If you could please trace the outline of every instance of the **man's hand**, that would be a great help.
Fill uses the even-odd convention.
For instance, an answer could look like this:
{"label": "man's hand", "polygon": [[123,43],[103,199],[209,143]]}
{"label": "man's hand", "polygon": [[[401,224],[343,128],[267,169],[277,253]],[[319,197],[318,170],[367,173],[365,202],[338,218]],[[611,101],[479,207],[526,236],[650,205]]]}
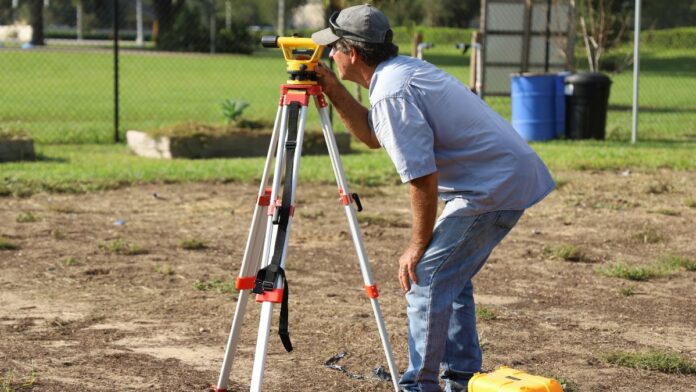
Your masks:
{"label": "man's hand", "polygon": [[324,91],[330,99],[333,99],[336,89],[342,86],[335,73],[323,62],[319,62],[315,68],[316,73],[318,78],[318,82]]}
{"label": "man's hand", "polygon": [[412,246],[409,246],[400,258],[399,263],[399,280],[401,287],[404,292],[409,292],[411,285],[411,281],[416,284],[418,280],[415,272],[417,264],[425,251],[425,248],[420,248]]}
{"label": "man's hand", "polygon": [[405,292],[409,291],[411,286],[410,281],[417,283],[416,266],[428,246],[431,239],[437,212],[438,180],[438,173],[436,172],[414,179],[410,181],[409,191],[412,211],[412,236],[408,247],[399,260],[399,279],[401,287]]}

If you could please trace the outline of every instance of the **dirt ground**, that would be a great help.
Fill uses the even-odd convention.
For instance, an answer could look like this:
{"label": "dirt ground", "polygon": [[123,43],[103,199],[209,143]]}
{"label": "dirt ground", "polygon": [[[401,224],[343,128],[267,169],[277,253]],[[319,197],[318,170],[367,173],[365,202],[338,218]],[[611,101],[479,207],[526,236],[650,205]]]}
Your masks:
{"label": "dirt ground", "polygon": [[[25,391],[208,391],[216,383],[238,294],[213,287],[213,281],[228,282],[237,277],[257,191],[256,185],[230,184],[149,185],[81,195],[41,194],[26,198],[0,198],[0,235],[19,249],[0,250],[0,376],[6,390]],[[620,260],[631,265],[653,264],[668,253],[696,260],[696,174],[665,171],[655,173],[587,172],[554,173],[561,186],[544,201],[529,210],[475,279],[477,305],[488,315],[478,322],[486,371],[505,365],[536,374],[562,378],[572,391],[696,391],[696,376],[620,367],[602,360],[607,353],[615,351],[671,350],[696,360],[696,272],[678,270],[669,275],[637,282],[601,275],[597,269]],[[290,332],[296,350],[286,354],[276,334],[277,318],[273,322],[264,381],[264,391],[390,391],[391,384],[373,377],[373,369],[386,364],[344,215],[334,185],[300,184],[288,255],[287,272],[290,283]],[[360,194],[366,210],[361,213],[362,229],[398,367],[403,372],[407,359],[405,303],[397,281],[397,259],[409,236],[409,211],[406,187],[352,188]],[[247,391],[251,374],[260,306],[250,301],[229,390]],[[585,254],[578,261],[565,261],[547,250],[572,244]],[[322,365],[340,351],[348,354],[337,363],[356,377]],[[184,241],[204,243],[204,249],[182,249]]]}

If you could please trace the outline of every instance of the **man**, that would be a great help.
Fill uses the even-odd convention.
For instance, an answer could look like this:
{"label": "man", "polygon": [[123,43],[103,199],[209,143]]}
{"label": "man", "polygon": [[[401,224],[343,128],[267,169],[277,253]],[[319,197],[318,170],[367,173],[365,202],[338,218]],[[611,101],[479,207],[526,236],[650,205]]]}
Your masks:
{"label": "man", "polygon": [[[320,83],[350,132],[371,148],[384,147],[403,181],[409,183],[412,224],[411,240],[399,260],[399,282],[406,294],[408,322],[409,365],[398,384],[405,391],[440,391],[438,375],[444,380],[448,392],[466,390],[469,378],[481,368],[482,356],[476,328],[472,278],[480,269],[493,249],[517,222],[524,210],[544,198],[555,186],[544,164],[508,123],[455,78],[427,62],[398,55],[398,48],[392,42],[393,35],[385,14],[370,5],[348,7],[330,18],[330,27],[311,35],[315,43],[331,47],[330,57],[334,60],[341,79],[355,82],[368,89],[371,106],[369,110],[356,101],[333,73],[323,66],[316,67]],[[438,196],[446,203],[441,216],[436,220]]]}

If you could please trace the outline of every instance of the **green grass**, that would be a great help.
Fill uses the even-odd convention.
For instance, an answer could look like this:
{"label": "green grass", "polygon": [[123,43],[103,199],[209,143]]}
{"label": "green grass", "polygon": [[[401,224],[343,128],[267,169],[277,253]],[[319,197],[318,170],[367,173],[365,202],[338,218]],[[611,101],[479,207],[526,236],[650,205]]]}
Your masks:
{"label": "green grass", "polygon": [[100,249],[104,250],[110,253],[118,254],[123,255],[137,255],[146,254],[149,252],[147,250],[140,247],[139,245],[131,243],[122,239],[115,239],[99,245]]}
{"label": "green grass", "polygon": [[635,294],[635,286],[631,285],[627,286],[624,286],[619,289],[619,293],[623,296],[627,297],[632,296]]}
{"label": "green grass", "polygon": [[604,276],[620,278],[635,281],[644,281],[659,276],[661,276],[660,271],[652,266],[631,266],[622,262],[616,262],[606,266],[598,267],[597,271]]}
{"label": "green grass", "polygon": [[19,249],[19,246],[9,241],[9,240],[2,236],[0,236],[0,250],[15,250]]}
{"label": "green grass", "polygon": [[587,261],[585,253],[579,248],[574,245],[570,244],[561,244],[559,245],[546,245],[543,249],[543,253],[548,256],[567,261],[579,262],[580,261]]}
{"label": "green grass", "polygon": [[673,254],[668,254],[660,258],[659,262],[665,269],[672,270],[676,270],[683,269],[689,271],[696,271],[696,261],[689,259],[685,257]]}
{"label": "green grass", "polygon": [[191,250],[202,250],[208,247],[206,245],[203,241],[193,238],[186,238],[188,239],[184,239],[180,242],[180,246],[182,249]]}
{"label": "green grass", "polygon": [[0,374],[0,392],[8,392],[32,390],[38,380],[38,371],[33,364],[27,375],[23,376],[18,374],[12,369],[7,371],[3,374]]}
{"label": "green grass", "polygon": [[[251,104],[244,114],[251,119],[272,120],[276,111],[280,84],[286,81],[285,64],[278,50],[261,50],[251,56],[145,52],[124,50],[120,60],[120,128],[122,133],[129,129],[147,130],[186,121],[225,123],[221,108],[222,101],[232,98],[243,99]],[[38,142],[58,142],[105,143],[113,140],[113,60],[111,51],[94,49],[80,51],[71,50],[6,50],[0,58],[0,85],[8,86],[0,97],[0,125],[14,124],[27,131]],[[693,142],[696,134],[696,102],[691,98],[696,77],[696,57],[690,49],[657,50],[648,46],[642,50],[639,140]],[[613,73],[607,128],[607,139],[625,141],[630,139],[632,86],[632,72]],[[463,55],[451,45],[439,45],[424,53],[424,58],[468,84],[469,77],[469,54]],[[510,120],[511,113],[510,98],[491,97],[486,99],[494,109]],[[308,127],[318,129],[318,117],[315,110],[309,110]],[[411,45],[401,42],[401,53],[407,53]],[[348,82],[349,90],[354,91],[356,86]],[[583,58],[578,58],[578,64],[584,65]],[[363,102],[368,93],[363,89]],[[336,129],[344,129],[337,122]]]}
{"label": "green grass", "polygon": [[23,138],[27,138],[29,135],[23,128],[21,124],[4,123],[0,123],[0,141],[5,140],[9,140]]}
{"label": "green grass", "polygon": [[[102,50],[79,51],[69,50],[5,50],[0,58],[0,86],[8,86],[0,96],[0,127],[18,132],[25,130],[36,140],[37,161],[3,163],[0,179],[0,195],[24,196],[39,192],[58,192],[77,193],[117,188],[134,184],[158,182],[231,181],[254,182],[260,176],[264,158],[189,160],[156,160],[132,156],[124,145],[51,145],[46,142],[109,143],[113,138],[111,52]],[[641,125],[638,145],[627,144],[630,132],[631,72],[610,75],[613,81],[606,141],[578,141],[556,140],[531,144],[553,171],[572,170],[633,170],[652,171],[665,168],[683,171],[696,171],[693,153],[696,149],[696,101],[692,99],[693,84],[696,79],[696,56],[688,49],[656,50],[646,47],[641,65]],[[152,130],[188,121],[224,124],[220,103],[232,97],[244,99],[252,104],[244,113],[251,119],[273,120],[277,108],[278,86],[285,81],[284,62],[277,50],[263,50],[251,56],[132,52],[124,51],[121,61],[121,131],[132,129]],[[349,183],[362,186],[394,184],[400,181],[384,151],[368,151],[353,140],[357,153],[342,156]],[[468,57],[449,45],[439,45],[425,52],[425,59],[441,67],[463,81],[468,82]],[[327,156],[304,156],[300,174],[302,181],[334,183],[333,172]],[[510,97],[490,97],[486,99],[494,109],[510,120]],[[308,129],[319,128],[316,110],[309,110]],[[409,45],[401,43],[402,54],[409,50]],[[336,131],[342,131],[341,121],[335,121]],[[688,198],[685,204],[693,207],[696,203]],[[367,102],[367,92],[363,89],[363,102]],[[354,92],[355,86],[349,82],[349,89]]]}
{"label": "green grass", "polygon": [[174,275],[175,273],[174,269],[169,265],[159,265],[159,264],[155,266],[155,271],[163,275],[168,276]]}
{"label": "green grass", "polygon": [[476,306],[476,318],[479,320],[492,320],[496,318],[497,316],[494,310],[490,308],[484,307],[480,305]]}
{"label": "green grass", "polygon": [[613,352],[605,354],[603,358],[607,363],[632,368],[659,371],[665,373],[672,373],[688,375],[689,374],[696,374],[696,363],[686,356],[677,353],[665,351],[653,350],[642,352]]}
{"label": "green grass", "polygon": [[[38,157],[37,161],[3,163],[0,179],[0,196],[26,196],[40,192],[79,193],[112,189],[135,184],[163,182],[181,183],[202,181],[211,182],[256,182],[261,174],[265,157],[198,160],[160,160],[134,156],[125,145],[49,145],[41,144],[36,146]],[[631,146],[624,143],[588,141],[583,142],[555,141],[547,143],[533,143],[533,147],[552,170],[617,170],[626,168],[649,171],[664,168],[692,171],[696,170],[696,161],[692,156],[696,143],[669,144],[647,143]],[[353,141],[354,153],[341,156],[350,185],[365,186],[395,184],[400,182],[391,162],[383,150],[366,150]],[[329,158],[325,156],[303,156],[299,180],[331,184],[335,181]]]}
{"label": "green grass", "polygon": [[16,222],[21,223],[32,223],[37,221],[38,219],[33,213],[29,212],[22,212],[17,216],[16,221]]}
{"label": "green grass", "polygon": [[235,281],[231,279],[232,280],[225,281],[217,279],[213,280],[197,280],[193,284],[194,289],[201,291],[215,291],[222,294],[227,293],[235,293],[237,290]]}
{"label": "green grass", "polygon": [[685,257],[673,254],[668,254],[662,256],[654,262],[649,264],[632,266],[622,262],[615,262],[607,266],[601,266],[597,268],[597,272],[604,276],[620,278],[635,281],[644,281],[652,278],[665,276],[674,274],[683,270],[688,271],[696,271],[696,262]]}

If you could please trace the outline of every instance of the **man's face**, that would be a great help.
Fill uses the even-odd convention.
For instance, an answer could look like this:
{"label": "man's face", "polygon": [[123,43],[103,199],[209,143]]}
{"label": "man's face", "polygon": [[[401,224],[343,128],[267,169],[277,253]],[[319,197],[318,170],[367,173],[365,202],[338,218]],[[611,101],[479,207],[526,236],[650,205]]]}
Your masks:
{"label": "man's face", "polygon": [[335,45],[331,45],[331,50],[329,56],[335,63],[338,71],[339,77],[343,80],[350,80],[351,60],[351,52],[345,53],[342,46],[334,44]]}

